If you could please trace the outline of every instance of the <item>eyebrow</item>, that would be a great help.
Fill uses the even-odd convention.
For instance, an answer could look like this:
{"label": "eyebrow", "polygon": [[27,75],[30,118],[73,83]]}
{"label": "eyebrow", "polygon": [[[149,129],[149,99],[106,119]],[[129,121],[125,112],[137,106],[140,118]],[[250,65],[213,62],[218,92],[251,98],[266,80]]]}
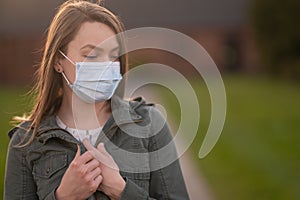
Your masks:
{"label": "eyebrow", "polygon": [[[101,51],[105,50],[104,49],[100,47],[94,46],[96,45],[88,44],[86,45],[85,45],[79,49],[81,50],[85,48],[89,48],[94,49]],[[110,50],[113,51],[120,49],[119,48],[119,46],[117,46],[112,49]]]}

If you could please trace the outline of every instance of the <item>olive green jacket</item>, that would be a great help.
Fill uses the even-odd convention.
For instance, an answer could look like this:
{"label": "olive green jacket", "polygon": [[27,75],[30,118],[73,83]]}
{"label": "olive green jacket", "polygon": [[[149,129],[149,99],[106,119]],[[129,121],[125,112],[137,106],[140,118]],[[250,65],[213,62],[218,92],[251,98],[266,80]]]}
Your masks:
{"label": "olive green jacket", "polygon": [[[103,141],[107,150],[112,156],[120,169],[120,173],[126,181],[126,185],[121,197],[122,200],[163,199],[189,199],[172,137],[164,119],[153,105],[147,104],[141,97],[129,102],[124,101],[118,98],[114,98],[111,102],[112,108],[112,115],[103,128],[97,140],[96,145]],[[24,138],[29,122],[24,123],[8,132],[11,139],[9,146],[6,166],[5,187],[4,200],[33,200],[38,199],[55,200],[55,189],[58,187],[65,172],[75,155],[77,150],[77,145],[80,145],[82,154],[86,150],[81,142],[77,141],[72,135],[57,125],[54,115],[43,120],[38,130],[38,133],[33,142],[24,147],[15,147]],[[97,191],[88,199],[109,199],[104,193]],[[27,138],[33,131],[31,130]]]}

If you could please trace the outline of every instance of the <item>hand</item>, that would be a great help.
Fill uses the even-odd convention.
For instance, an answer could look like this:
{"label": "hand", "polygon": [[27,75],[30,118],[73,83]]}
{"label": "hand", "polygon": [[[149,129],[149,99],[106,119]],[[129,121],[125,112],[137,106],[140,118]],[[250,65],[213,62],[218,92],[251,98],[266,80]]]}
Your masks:
{"label": "hand", "polygon": [[65,173],[59,186],[56,191],[55,195],[57,200],[72,199],[77,200],[86,199],[92,195],[97,189],[102,180],[100,164],[92,155],[89,151],[85,152],[84,154],[80,155],[80,147],[78,146],[77,152],[73,160],[68,168]]}
{"label": "hand", "polygon": [[103,143],[100,143],[96,148],[91,145],[88,140],[84,139],[83,143],[86,148],[94,157],[96,159],[100,162],[100,166],[102,173],[103,180],[102,181],[98,189],[98,190],[102,191],[107,195],[113,200],[120,199],[122,191],[124,190],[126,184],[119,172],[119,169],[112,157],[106,150]]}

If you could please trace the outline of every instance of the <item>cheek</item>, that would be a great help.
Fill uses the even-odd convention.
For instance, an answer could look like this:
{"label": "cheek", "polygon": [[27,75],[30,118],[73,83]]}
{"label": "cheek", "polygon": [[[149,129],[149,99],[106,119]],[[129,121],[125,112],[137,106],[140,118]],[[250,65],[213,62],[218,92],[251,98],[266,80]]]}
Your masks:
{"label": "cheek", "polygon": [[75,80],[76,76],[76,70],[74,65],[67,61],[63,62],[63,69],[66,76],[70,82],[71,83],[73,84]]}

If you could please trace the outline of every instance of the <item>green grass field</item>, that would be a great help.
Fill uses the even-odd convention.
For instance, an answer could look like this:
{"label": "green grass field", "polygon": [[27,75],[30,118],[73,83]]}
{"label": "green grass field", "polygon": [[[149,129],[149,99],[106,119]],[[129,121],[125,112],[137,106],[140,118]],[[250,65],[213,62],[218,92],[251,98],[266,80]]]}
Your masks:
{"label": "green grass field", "polygon": [[[300,158],[300,105],[300,85],[271,80],[264,78],[254,78],[238,76],[225,76],[224,80],[228,99],[227,118],[223,132],[217,144],[211,153],[201,161],[197,156],[209,121],[210,100],[204,84],[193,84],[199,99],[201,111],[201,119],[199,133],[191,146],[195,162],[208,182],[211,189],[217,200],[295,200],[300,199]],[[0,198],[3,194],[3,184],[6,150],[8,142],[7,132],[11,127],[9,123],[11,117],[25,111],[28,102],[21,100],[25,90],[15,89],[0,89],[0,119],[1,123],[0,130]],[[178,103],[171,92],[164,92],[163,95],[168,103],[166,108],[172,115],[176,124],[180,118]]]}
{"label": "green grass field", "polygon": [[28,98],[23,97],[26,93],[26,89],[6,88],[0,88],[0,125],[1,123],[0,130],[0,198],[2,198],[3,194],[3,187],[4,175],[6,155],[7,151],[7,147],[9,140],[7,133],[12,127],[11,121],[12,117],[18,115],[22,115],[26,110],[28,111]]}
{"label": "green grass field", "polygon": [[[225,76],[224,81],[227,94],[227,116],[224,128],[221,136],[217,144],[211,153],[203,159],[198,159],[198,153],[208,126],[210,114],[210,99],[207,91],[205,85],[198,82],[192,82],[193,87],[197,93],[200,104],[201,114],[200,127],[197,135],[191,146],[194,159],[199,169],[206,179],[217,200],[295,200],[300,199],[300,147],[299,143],[300,139],[300,85],[262,78],[231,76]],[[173,117],[176,125],[180,119],[180,112],[178,103],[174,100],[174,95],[165,91],[162,95],[168,103],[167,109]]]}

